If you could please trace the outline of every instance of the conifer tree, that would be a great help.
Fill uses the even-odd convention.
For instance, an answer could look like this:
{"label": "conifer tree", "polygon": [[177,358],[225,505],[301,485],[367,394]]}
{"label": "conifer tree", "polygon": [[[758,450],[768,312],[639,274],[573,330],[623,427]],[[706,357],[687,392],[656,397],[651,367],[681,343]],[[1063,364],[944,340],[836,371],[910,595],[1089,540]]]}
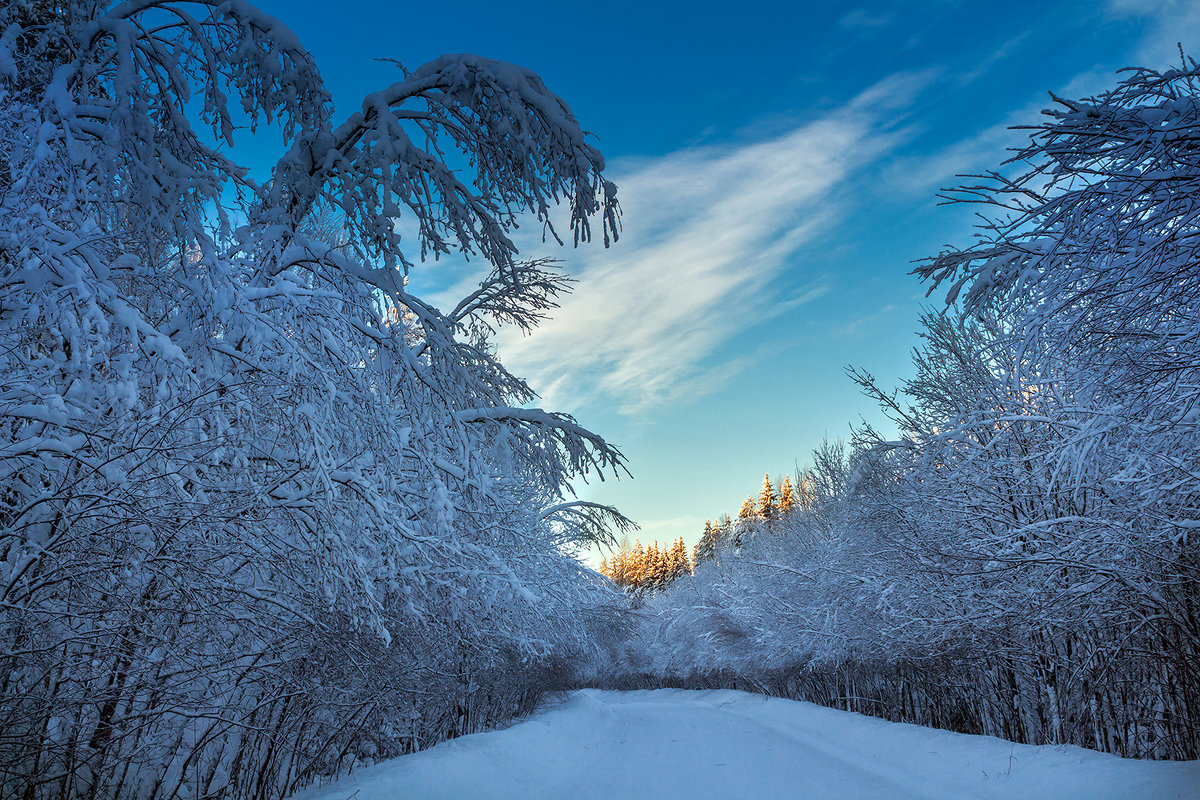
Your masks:
{"label": "conifer tree", "polygon": [[764,474],[764,479],[758,502],[758,514],[764,519],[772,519],[775,515],[776,497],[768,474]]}
{"label": "conifer tree", "polygon": [[693,560],[697,564],[705,560],[712,558],[715,552],[717,540],[717,534],[716,529],[710,521],[706,519],[704,530],[700,539],[697,543],[693,552]]}
{"label": "conifer tree", "polygon": [[623,540],[620,546],[613,554],[610,562],[608,575],[611,580],[619,586],[625,586],[628,582],[628,560],[629,548],[627,540]]}
{"label": "conifer tree", "polygon": [[738,514],[738,520],[741,522],[747,522],[758,517],[758,512],[753,494],[746,498],[741,507]]}
{"label": "conifer tree", "polygon": [[781,515],[789,513],[793,510],[796,505],[796,498],[789,476],[785,475],[782,480],[778,505],[778,509]]}
{"label": "conifer tree", "polygon": [[687,548],[681,536],[675,542],[672,548],[671,554],[672,560],[672,580],[686,574],[690,574],[692,570],[688,555]]}
{"label": "conifer tree", "polygon": [[646,559],[643,582],[648,590],[658,589],[662,582],[661,559],[660,552],[657,540],[653,540],[646,553]]}
{"label": "conifer tree", "polygon": [[635,588],[641,587],[645,579],[645,556],[646,552],[640,540],[636,540],[629,557],[629,564],[627,568],[626,583]]}

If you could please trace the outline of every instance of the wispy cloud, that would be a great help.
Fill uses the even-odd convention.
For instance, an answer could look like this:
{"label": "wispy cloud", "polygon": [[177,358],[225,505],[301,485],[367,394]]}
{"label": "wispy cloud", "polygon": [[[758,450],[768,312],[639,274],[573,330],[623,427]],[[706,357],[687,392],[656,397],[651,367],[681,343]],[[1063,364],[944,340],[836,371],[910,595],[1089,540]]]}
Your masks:
{"label": "wispy cloud", "polygon": [[887,318],[900,309],[895,305],[889,304],[876,311],[860,314],[856,316],[848,323],[834,330],[833,335],[841,337],[851,337],[860,335],[863,331],[879,321]]}
{"label": "wispy cloud", "polygon": [[736,146],[692,148],[657,160],[615,165],[612,172],[620,188],[626,226],[621,241],[610,250],[582,249],[571,254],[567,267],[580,283],[552,318],[527,337],[511,331],[500,336],[500,352],[507,366],[531,381],[553,407],[578,407],[585,400],[608,403],[626,413],[637,413],[683,396],[713,389],[737,369],[715,362],[720,345],[757,322],[813,301],[832,290],[827,275],[788,275],[782,292],[778,283],[803,261],[803,250],[821,233],[840,222],[845,210],[837,201],[837,190],[854,172],[878,161],[902,137],[895,124],[929,76],[899,75],[878,84],[842,108],[766,140]]}
{"label": "wispy cloud", "polygon": [[1192,0],[1108,0],[1107,8],[1111,16],[1145,19],[1151,24],[1141,37],[1133,54],[1138,66],[1161,68],[1178,63],[1179,57],[1178,47],[1181,42],[1188,56],[1195,58],[1199,55],[1188,48],[1195,48],[1200,37],[1200,5]]}
{"label": "wispy cloud", "polygon": [[[1106,0],[1096,11],[1108,20],[1130,22],[1125,49],[1103,54],[1102,58],[1064,83],[1032,86],[1029,101],[1016,108],[1004,109],[993,124],[980,128],[975,134],[932,151],[920,151],[896,159],[883,170],[883,178],[889,189],[919,197],[938,189],[956,186],[963,182],[957,176],[977,174],[996,167],[1010,149],[1024,146],[1028,141],[1028,131],[1012,130],[1012,126],[1034,125],[1045,119],[1040,111],[1055,106],[1047,91],[1069,98],[1081,98],[1099,94],[1114,86],[1119,79],[1114,70],[1122,66],[1141,66],[1162,69],[1178,64],[1180,42],[1188,56],[1200,58],[1200,4],[1192,0]],[[960,85],[969,85],[1007,59],[1012,60],[1035,40],[1033,27],[1006,40],[999,48],[981,54],[973,68],[954,79]]]}
{"label": "wispy cloud", "polygon": [[891,26],[897,20],[894,14],[885,12],[874,13],[862,8],[856,8],[846,13],[838,22],[839,27],[846,29],[878,29]]}

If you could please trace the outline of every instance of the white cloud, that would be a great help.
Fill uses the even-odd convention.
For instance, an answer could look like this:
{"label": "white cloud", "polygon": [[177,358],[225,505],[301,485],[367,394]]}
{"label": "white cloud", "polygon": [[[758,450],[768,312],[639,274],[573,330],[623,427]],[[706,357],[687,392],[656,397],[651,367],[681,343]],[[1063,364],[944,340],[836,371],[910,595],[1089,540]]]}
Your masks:
{"label": "white cloud", "polygon": [[1141,37],[1133,54],[1137,66],[1144,66],[1156,69],[1162,69],[1179,64],[1179,46],[1181,42],[1186,54],[1194,58],[1199,57],[1194,48],[1200,46],[1200,5],[1193,0],[1108,0],[1107,9],[1112,16],[1148,19],[1151,25]]}
{"label": "white cloud", "polygon": [[896,143],[896,120],[929,76],[901,75],[878,84],[841,109],[770,139],[737,146],[692,148],[661,159],[614,166],[611,171],[620,188],[625,225],[621,241],[611,249],[587,248],[571,252],[565,265],[579,283],[554,316],[527,338],[508,330],[499,339],[501,357],[509,368],[530,380],[552,407],[577,407],[585,400],[610,403],[624,412],[635,413],[686,395],[713,389],[737,367],[714,363],[714,354],[725,341],[759,321],[820,297],[831,289],[826,275],[789,280],[786,296],[773,286],[818,233],[841,220],[836,188],[853,172],[877,160]]}

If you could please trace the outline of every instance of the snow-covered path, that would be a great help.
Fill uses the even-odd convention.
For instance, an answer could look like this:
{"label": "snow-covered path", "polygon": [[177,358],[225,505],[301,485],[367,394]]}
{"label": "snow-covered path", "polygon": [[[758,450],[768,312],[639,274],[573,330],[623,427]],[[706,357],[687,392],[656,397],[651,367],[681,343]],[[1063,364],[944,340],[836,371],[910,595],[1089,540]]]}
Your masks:
{"label": "snow-covered path", "polygon": [[895,800],[963,800],[967,798],[1140,799],[1200,798],[1200,763],[1132,762],[1074,747],[1030,747],[989,737],[969,736],[893,723],[798,702],[728,691],[661,690],[620,692],[579,691],[508,729],[464,737],[419,753],[361,770],[335,784],[302,792],[296,800],[465,800],[469,798],[608,798],[661,800],[723,798],[810,800],[868,798]]}

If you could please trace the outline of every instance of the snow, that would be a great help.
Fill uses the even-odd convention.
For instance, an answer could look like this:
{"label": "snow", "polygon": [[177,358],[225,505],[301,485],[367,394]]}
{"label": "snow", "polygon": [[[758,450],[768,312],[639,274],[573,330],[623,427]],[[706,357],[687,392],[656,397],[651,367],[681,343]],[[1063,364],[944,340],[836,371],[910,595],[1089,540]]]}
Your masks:
{"label": "snow", "polygon": [[1133,761],[1072,746],[1026,746],[987,736],[973,736],[890,722],[807,703],[728,691],[659,690],[622,692],[580,690],[508,729],[466,736],[418,753],[365,768],[332,784],[303,791],[292,800],[438,800],[530,798],[738,798],[944,800],[967,798],[1089,800],[1140,798],[1200,798],[1200,762]]}
{"label": "snow", "polygon": [[[619,211],[601,157],[565,104],[530,71],[474,56],[440,58],[341,128],[314,60],[290,31],[243,0],[0,0],[0,501],[0,798],[277,798],[311,775],[511,719],[551,672],[565,674],[615,645],[626,598],[569,554],[596,540],[600,506],[547,516],[575,498],[573,481],[625,471],[623,454],[567,415],[525,408],[536,393],[498,361],[489,338],[500,323],[530,329],[571,285],[544,258],[520,262],[509,234],[527,213],[547,217],[560,200],[580,240],[595,216],[614,238]],[[433,257],[458,251],[491,257],[492,273],[448,317],[405,288],[420,251]],[[284,154],[262,184],[228,156],[235,130],[260,125],[283,135]],[[400,239],[399,216],[417,231],[413,249]]]}

